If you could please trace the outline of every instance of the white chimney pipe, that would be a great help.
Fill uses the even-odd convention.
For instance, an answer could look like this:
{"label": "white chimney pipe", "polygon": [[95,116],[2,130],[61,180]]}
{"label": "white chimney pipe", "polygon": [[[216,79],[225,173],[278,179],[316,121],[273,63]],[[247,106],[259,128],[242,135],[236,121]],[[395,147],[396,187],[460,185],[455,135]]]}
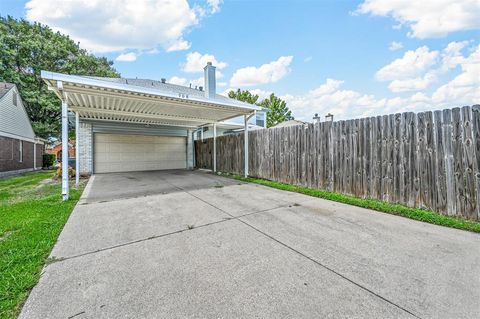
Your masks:
{"label": "white chimney pipe", "polygon": [[215,69],[216,69],[212,64],[211,62],[207,62],[207,64],[204,68],[204,72],[205,92],[205,97],[210,99],[214,99],[216,95],[216,82]]}

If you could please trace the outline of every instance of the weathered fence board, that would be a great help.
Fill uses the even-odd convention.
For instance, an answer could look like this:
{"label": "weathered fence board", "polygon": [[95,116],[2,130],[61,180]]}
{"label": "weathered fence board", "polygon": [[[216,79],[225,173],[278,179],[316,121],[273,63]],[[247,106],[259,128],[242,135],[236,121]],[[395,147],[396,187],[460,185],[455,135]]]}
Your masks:
{"label": "weathered fence board", "polygon": [[[480,106],[474,106],[414,114],[410,112],[344,121],[319,123],[253,131],[249,132],[249,167],[251,176],[288,183],[343,193],[366,198],[373,198],[414,207],[428,208],[447,215],[459,216],[480,221]],[[217,137],[217,170],[243,175],[244,163],[244,135],[243,133]],[[195,142],[196,166],[200,168],[212,168],[213,139]]]}

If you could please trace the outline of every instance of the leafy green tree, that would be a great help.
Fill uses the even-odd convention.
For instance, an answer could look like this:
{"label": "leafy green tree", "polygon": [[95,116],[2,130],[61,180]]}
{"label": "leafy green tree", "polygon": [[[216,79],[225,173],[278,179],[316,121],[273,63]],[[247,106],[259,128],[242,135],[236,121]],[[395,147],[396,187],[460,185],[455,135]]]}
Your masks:
{"label": "leafy green tree", "polygon": [[258,95],[254,95],[250,92],[247,90],[243,90],[237,89],[237,91],[235,91],[231,90],[228,94],[229,97],[238,100],[248,103],[253,104],[257,104],[259,97]]}
{"label": "leafy green tree", "polygon": [[267,109],[268,109],[267,116],[267,127],[271,127],[276,125],[282,122],[294,119],[291,112],[287,106],[286,102],[276,96],[272,93],[268,98],[263,100],[259,105]]}
{"label": "leafy green tree", "polygon": [[68,37],[57,32],[53,32],[49,27],[38,23],[31,23],[23,19],[17,20],[9,16],[5,17],[0,17],[0,81],[10,82],[17,85],[36,134],[42,137],[46,138],[58,135],[60,128],[61,109],[59,100],[53,92],[47,90],[47,86],[40,77],[41,70],[45,70],[68,74],[113,77],[118,77],[119,73],[112,67],[113,63],[104,57],[97,57],[80,48],[78,44]]}

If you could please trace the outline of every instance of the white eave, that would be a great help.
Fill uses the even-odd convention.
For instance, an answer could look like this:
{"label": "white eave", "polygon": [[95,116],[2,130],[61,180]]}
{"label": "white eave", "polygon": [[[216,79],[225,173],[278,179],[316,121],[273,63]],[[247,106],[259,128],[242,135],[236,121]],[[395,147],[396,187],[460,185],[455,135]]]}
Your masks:
{"label": "white eave", "polygon": [[209,99],[205,97],[193,96],[182,93],[174,94],[157,89],[100,80],[81,76],[69,75],[45,71],[41,71],[41,77],[54,92],[61,98],[65,98],[70,110],[78,113],[80,117],[84,119],[157,125],[165,125],[185,127],[197,127],[207,124],[216,123],[236,117],[253,113],[261,108],[253,105],[230,99]]}

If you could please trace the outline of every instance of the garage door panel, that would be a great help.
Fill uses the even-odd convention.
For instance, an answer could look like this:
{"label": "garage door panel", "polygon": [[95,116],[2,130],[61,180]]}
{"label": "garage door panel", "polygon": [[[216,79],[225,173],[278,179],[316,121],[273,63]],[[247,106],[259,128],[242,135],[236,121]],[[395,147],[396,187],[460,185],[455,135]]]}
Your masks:
{"label": "garage door panel", "polygon": [[94,139],[94,168],[96,173],[132,171],[171,169],[179,169],[186,168],[186,137],[151,136],[116,134],[104,134],[96,133]]}

